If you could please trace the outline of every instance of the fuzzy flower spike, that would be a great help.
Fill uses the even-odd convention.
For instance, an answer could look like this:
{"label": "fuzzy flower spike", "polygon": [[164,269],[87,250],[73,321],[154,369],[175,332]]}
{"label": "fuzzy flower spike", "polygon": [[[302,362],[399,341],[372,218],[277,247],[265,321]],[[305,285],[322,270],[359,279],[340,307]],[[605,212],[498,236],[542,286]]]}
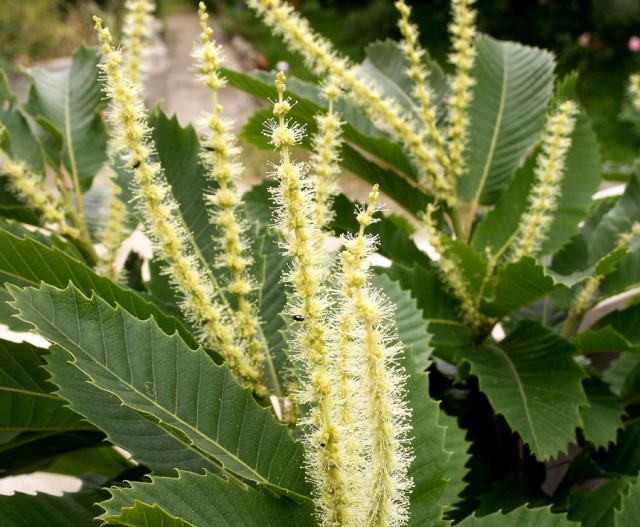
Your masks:
{"label": "fuzzy flower spike", "polygon": [[356,363],[362,365],[355,392],[364,394],[365,403],[358,418],[362,423],[363,432],[370,442],[362,476],[367,485],[365,522],[360,525],[387,527],[404,525],[408,519],[409,494],[413,484],[407,473],[412,457],[408,441],[410,430],[410,412],[404,399],[405,395],[402,389],[406,376],[397,363],[397,357],[401,350],[392,320],[393,309],[383,295],[369,285],[369,259],[376,246],[375,239],[364,234],[365,229],[374,221],[378,189],[376,184],[370,194],[366,206],[356,215],[360,228],[357,236],[345,239],[345,247],[341,254],[342,276],[342,292],[347,309],[351,312],[357,329],[354,333],[360,336],[354,343],[354,349],[357,353]]}
{"label": "fuzzy flower spike", "polygon": [[141,60],[145,45],[149,39],[153,36],[153,24],[154,20],[152,14],[155,8],[153,1],[147,0],[125,0],[125,12],[122,31],[124,36],[123,43],[123,47],[126,51],[126,70],[128,78],[135,84],[139,82],[141,70]]}
{"label": "fuzzy flower spike", "polygon": [[291,107],[289,100],[284,98],[286,87],[284,74],[279,72],[275,82],[278,95],[273,112],[277,120],[268,121],[265,132],[273,146],[280,151],[280,161],[272,175],[278,180],[278,186],[274,188],[273,197],[276,207],[276,221],[285,238],[286,253],[293,258],[292,269],[285,278],[293,287],[288,310],[303,319],[293,344],[302,375],[299,402],[312,404],[306,420],[306,459],[308,477],[314,483],[317,509],[320,524],[326,527],[348,525],[349,501],[343,470],[342,446],[337,428],[333,422],[333,382],[328,368],[329,354],[325,315],[328,305],[322,284],[326,273],[318,229],[313,222],[312,196],[310,182],[306,176],[306,167],[290,160],[290,148],[300,141],[304,130],[287,120],[286,116]]}
{"label": "fuzzy flower spike", "polygon": [[216,294],[212,278],[207,275],[194,255],[194,244],[188,231],[182,222],[178,205],[175,201],[159,164],[149,160],[153,150],[146,123],[146,111],[140,96],[140,88],[126,77],[122,69],[122,55],[113,48],[111,35],[98,17],[94,17],[95,27],[101,41],[104,62],[101,66],[106,78],[105,91],[111,102],[108,118],[113,126],[114,147],[123,153],[123,158],[133,170],[138,206],[141,217],[145,219],[147,230],[154,241],[158,252],[168,264],[168,272],[174,285],[184,299],[181,307],[194,324],[202,328],[202,335],[208,344],[220,352],[230,369],[241,383],[250,388],[260,397],[266,396],[266,390],[260,374],[237,344],[234,328],[221,305],[215,300]]}
{"label": "fuzzy flower spike", "polygon": [[236,185],[242,166],[236,161],[240,150],[236,144],[234,136],[229,132],[232,123],[221,116],[222,108],[218,101],[217,92],[225,83],[225,79],[220,76],[218,68],[221,61],[221,49],[211,39],[213,31],[207,24],[208,17],[205,4],[200,1],[199,14],[202,31],[199,44],[194,48],[193,55],[196,60],[199,79],[209,87],[212,97],[213,112],[206,117],[207,134],[204,144],[204,150],[201,156],[210,178],[217,183],[217,188],[208,195],[209,203],[215,207],[210,216],[210,220],[220,234],[222,250],[217,262],[218,266],[226,269],[231,276],[226,290],[237,299],[237,308],[233,314],[237,322],[239,336],[257,370],[262,371],[265,357],[262,352],[260,325],[249,297],[253,289],[253,285],[248,273],[248,268],[251,262],[244,236],[246,226],[237,213],[240,197]]}
{"label": "fuzzy flower spike", "polygon": [[[23,163],[15,160],[0,148],[0,171],[6,176],[10,186],[26,204],[42,215],[43,222],[50,224],[55,224],[59,233],[79,241],[81,236],[80,231],[67,223],[67,215],[73,212],[66,209],[62,201],[56,198],[45,186],[42,178],[37,176]],[[3,130],[0,122],[0,136]]]}
{"label": "fuzzy flower spike", "polygon": [[[577,292],[573,300],[572,305],[562,330],[562,335],[567,337],[576,322],[588,312],[594,305],[593,298],[601,283],[605,275],[595,272]],[[620,235],[613,251],[627,250],[632,241],[640,234],[640,222],[636,222],[631,225],[630,229]]]}
{"label": "fuzzy flower spike", "polygon": [[422,58],[425,54],[419,43],[419,34],[417,26],[409,21],[411,9],[403,0],[398,0],[395,5],[401,16],[398,22],[398,26],[403,37],[401,48],[408,60],[409,64],[407,72],[414,82],[414,94],[418,102],[423,121],[427,128],[427,135],[434,145],[437,158],[447,174],[450,162],[446,152],[444,139],[437,126],[437,117],[432,105],[433,94],[427,83],[428,73],[422,62]]}
{"label": "fuzzy flower spike", "polygon": [[516,261],[527,255],[534,255],[538,250],[546,238],[549,227],[555,211],[560,193],[567,153],[571,145],[571,135],[575,126],[576,105],[571,101],[566,101],[559,105],[558,109],[548,117],[542,141],[542,150],[537,159],[537,166],[535,170],[535,180],[530,192],[529,207],[520,220],[517,237],[512,253],[511,260]]}
{"label": "fuzzy flower spike", "polygon": [[318,130],[312,140],[313,152],[310,159],[310,166],[311,172],[315,177],[314,181],[315,191],[315,221],[320,231],[327,231],[334,214],[332,208],[333,197],[338,193],[338,187],[335,179],[340,172],[340,150],[342,143],[341,133],[343,124],[339,116],[334,110],[334,102],[341,92],[335,79],[329,78],[322,88],[324,95],[328,101],[328,110],[326,114],[321,114],[316,116]]}
{"label": "fuzzy flower spike", "polygon": [[469,73],[475,62],[476,50],[474,41],[476,35],[475,22],[477,15],[476,11],[472,8],[475,0],[452,0],[452,11],[453,19],[449,27],[452,40],[453,52],[449,55],[449,59],[456,69],[452,84],[453,93],[449,99],[449,155],[451,162],[451,172],[455,178],[461,177],[464,169],[464,161],[463,157],[469,125],[469,118],[467,113],[472,97],[471,88],[475,82]]}

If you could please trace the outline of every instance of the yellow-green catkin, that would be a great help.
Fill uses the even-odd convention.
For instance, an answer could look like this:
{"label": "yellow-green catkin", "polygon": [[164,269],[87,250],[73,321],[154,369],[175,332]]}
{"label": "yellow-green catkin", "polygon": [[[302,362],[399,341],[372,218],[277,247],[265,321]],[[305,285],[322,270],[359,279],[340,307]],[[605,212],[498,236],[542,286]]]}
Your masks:
{"label": "yellow-green catkin", "polygon": [[535,180],[530,192],[528,208],[521,218],[518,229],[518,234],[512,250],[511,260],[516,261],[527,255],[533,256],[539,249],[546,237],[557,206],[565,165],[567,153],[571,145],[571,140],[570,136],[575,126],[576,105],[571,101],[565,101],[548,117],[542,140],[542,150],[537,159],[537,165],[535,171]]}
{"label": "yellow-green catkin", "polygon": [[137,206],[160,255],[167,262],[169,274],[176,288],[183,297],[182,309],[196,325],[202,328],[203,338],[222,355],[230,369],[241,383],[250,388],[259,396],[263,397],[267,394],[260,374],[236,342],[234,326],[228,318],[223,307],[215,300],[215,291],[212,281],[203,270],[194,253],[194,245],[190,235],[180,219],[179,209],[158,163],[149,161],[154,149],[150,139],[145,108],[141,98],[139,85],[131,83],[123,71],[121,54],[113,48],[111,35],[98,17],[94,17],[96,29],[102,45],[103,63],[101,67],[105,75],[105,91],[111,103],[108,117],[112,125],[113,148],[122,154],[123,159],[133,171],[136,192]]}
{"label": "yellow-green catkin", "polygon": [[391,132],[405,147],[414,160],[418,169],[420,184],[435,195],[437,199],[453,207],[456,201],[455,191],[439,163],[433,147],[425,139],[424,131],[419,124],[406,117],[394,102],[381,96],[380,91],[358,77],[357,70],[344,58],[338,55],[327,40],[313,33],[307,20],[303,18],[288,4],[280,0],[248,0],[247,4],[255,10],[275,33],[281,35],[290,48],[302,54],[309,67],[318,75],[328,74],[334,77],[346,91],[346,95],[372,118]]}
{"label": "yellow-green catkin", "polygon": [[[595,273],[590,277],[582,288],[576,293],[570,310],[562,330],[562,334],[567,336],[574,324],[578,320],[593,307],[592,300],[605,275]],[[636,236],[640,235],[640,222],[635,222],[628,231],[622,233],[619,237],[614,251],[628,248],[630,243]]]}
{"label": "yellow-green catkin", "polygon": [[[147,0],[125,0],[123,26],[122,30],[123,36],[122,50],[125,60],[126,77],[134,84],[140,84],[141,78],[142,55],[146,44],[153,34],[153,18],[154,2]],[[121,189],[115,182],[111,173],[110,187],[112,192],[112,197],[109,202],[109,207],[106,224],[98,233],[99,242],[104,248],[96,265],[96,272],[113,280],[121,279],[121,270],[116,268],[116,259],[118,250],[129,234],[125,224],[127,216],[126,205],[120,200]],[[110,154],[114,154],[113,149],[110,144]]]}
{"label": "yellow-green catkin", "polygon": [[7,178],[9,185],[28,206],[41,214],[44,223],[55,225],[57,232],[64,236],[79,240],[81,235],[78,229],[69,225],[67,221],[67,213],[64,203],[53,195],[46,187],[42,178],[36,175],[22,162],[15,160],[4,151],[0,149],[0,169]]}
{"label": "yellow-green catkin", "polygon": [[328,101],[328,110],[326,114],[320,114],[315,117],[317,124],[317,132],[312,139],[312,153],[310,157],[310,172],[313,177],[315,200],[315,222],[322,233],[329,231],[329,225],[334,216],[332,207],[333,197],[338,193],[337,177],[340,172],[340,149],[342,145],[341,135],[343,123],[338,115],[334,110],[334,102],[340,93],[339,85],[331,77],[323,87],[323,93]]}
{"label": "yellow-green catkin", "polygon": [[333,382],[328,367],[329,355],[325,317],[328,305],[323,285],[326,271],[319,233],[313,221],[313,200],[311,183],[306,176],[306,166],[293,162],[290,157],[290,148],[299,142],[304,130],[285,119],[292,105],[284,96],[286,88],[284,74],[280,71],[275,82],[278,95],[273,112],[277,120],[268,121],[265,132],[273,146],[280,151],[280,163],[274,166],[273,175],[279,184],[273,190],[276,221],[284,236],[286,253],[293,258],[292,268],[285,278],[293,287],[288,310],[302,320],[300,329],[296,335],[294,344],[303,373],[299,402],[312,404],[305,422],[307,426],[306,440],[307,446],[306,453],[307,475],[314,485],[317,512],[321,526],[334,527],[346,525],[348,510],[348,497],[342,469],[343,459],[339,432],[332,421],[333,407]]}
{"label": "yellow-green catkin", "polygon": [[442,277],[444,281],[460,303],[460,314],[466,325],[474,331],[482,330],[490,323],[489,319],[480,312],[478,303],[471,291],[469,284],[461,271],[461,267],[456,258],[447,254],[445,234],[440,231],[433,221],[434,206],[429,204],[424,219],[426,230],[429,237],[429,242],[439,256],[437,263]]}
{"label": "yellow-green catkin", "polygon": [[640,74],[635,74],[630,76],[629,92],[630,90],[631,98],[632,103],[636,110],[640,112]]}
{"label": "yellow-green catkin", "polygon": [[453,50],[449,57],[450,62],[455,66],[455,73],[452,82],[452,94],[448,100],[449,112],[449,157],[451,161],[451,173],[457,178],[462,176],[464,169],[464,152],[470,122],[467,111],[472,98],[471,88],[474,84],[474,80],[470,75],[470,71],[474,64],[476,55],[475,40],[476,33],[475,22],[477,14],[472,7],[476,0],[452,0],[452,21],[449,26]]}
{"label": "yellow-green catkin", "polygon": [[201,157],[211,179],[217,183],[217,188],[208,195],[208,201],[214,207],[210,215],[210,221],[219,228],[222,235],[220,242],[222,250],[216,263],[229,271],[231,277],[227,287],[228,292],[237,299],[237,308],[233,314],[237,321],[238,333],[256,369],[262,372],[265,358],[259,338],[260,325],[250,297],[254,287],[248,272],[251,261],[244,235],[246,226],[238,214],[238,206],[241,200],[236,184],[242,169],[237,159],[240,150],[230,130],[232,122],[222,117],[222,107],[218,101],[217,92],[226,82],[219,72],[219,65],[221,61],[221,48],[212,41],[213,30],[207,25],[208,17],[205,4],[200,1],[199,14],[202,31],[199,38],[199,42],[194,49],[193,55],[197,62],[198,77],[211,90],[213,110],[205,119],[207,131],[204,141],[204,150]]}
{"label": "yellow-green catkin", "polygon": [[145,46],[153,35],[153,27],[154,19],[152,14],[155,8],[154,2],[149,0],[126,0],[124,5],[125,11],[123,23],[123,45],[126,61],[126,73],[131,82],[136,84],[140,81],[141,71],[141,61]]}
{"label": "yellow-green catkin", "polygon": [[444,170],[448,174],[449,159],[445,149],[445,141],[437,125],[437,117],[432,105],[433,94],[428,85],[428,73],[422,62],[425,52],[419,44],[419,34],[417,26],[410,22],[411,7],[406,4],[404,0],[400,0],[394,3],[401,16],[397,24],[404,39],[400,46],[408,60],[409,64],[407,72],[414,82],[414,95],[418,103],[422,118],[427,128],[427,134],[434,146],[437,158]]}
{"label": "yellow-green catkin", "polygon": [[412,458],[408,437],[411,430],[410,421],[410,412],[405,401],[404,384],[407,377],[396,361],[401,349],[392,320],[393,309],[382,293],[369,286],[369,260],[376,247],[375,239],[364,234],[365,230],[374,220],[378,190],[376,185],[370,194],[366,206],[356,215],[360,228],[357,236],[344,239],[344,248],[341,253],[342,277],[342,293],[358,329],[354,333],[357,337],[354,347],[357,351],[356,362],[362,365],[356,393],[363,392],[366,404],[358,418],[363,420],[365,433],[368,438],[366,460],[362,475],[367,493],[361,498],[365,503],[365,521],[359,525],[385,527],[403,526],[408,519],[409,496],[413,483],[407,472]]}
{"label": "yellow-green catkin", "polygon": [[122,279],[122,270],[117,267],[116,259],[118,251],[127,237],[129,233],[124,227],[127,215],[126,207],[119,197],[121,190],[119,186],[112,182],[111,188],[114,194],[111,199],[109,205],[109,211],[106,223],[99,234],[100,242],[102,244],[104,251],[96,265],[96,272],[114,281]]}

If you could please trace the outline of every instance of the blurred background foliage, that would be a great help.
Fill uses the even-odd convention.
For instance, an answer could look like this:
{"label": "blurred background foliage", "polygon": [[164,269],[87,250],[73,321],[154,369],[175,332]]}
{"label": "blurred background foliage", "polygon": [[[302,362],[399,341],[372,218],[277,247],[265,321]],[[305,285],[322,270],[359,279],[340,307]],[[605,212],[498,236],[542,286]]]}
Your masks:
{"label": "blurred background foliage", "polygon": [[[640,0],[477,0],[479,30],[500,39],[511,40],[552,50],[558,58],[558,73],[563,75],[574,70],[580,71],[579,95],[591,116],[602,145],[604,159],[626,165],[637,157],[640,146],[640,120],[629,110],[626,91],[629,74],[640,71]],[[97,12],[117,29],[123,0],[0,0],[0,65],[6,68],[11,63],[28,64],[68,54],[82,42],[95,43],[90,16]],[[292,0],[318,31],[334,42],[339,49],[357,61],[363,59],[365,46],[376,39],[399,38],[394,0]],[[309,79],[299,57],[287,52],[279,39],[271,36],[241,0],[207,0],[208,7],[217,12],[222,29],[229,39],[238,34],[250,41],[273,68],[280,62],[287,62],[291,73]],[[447,68],[449,0],[407,0],[413,7],[413,19],[419,26],[423,44],[443,66]],[[198,0],[160,0],[160,12],[165,15],[179,9],[194,9]]]}

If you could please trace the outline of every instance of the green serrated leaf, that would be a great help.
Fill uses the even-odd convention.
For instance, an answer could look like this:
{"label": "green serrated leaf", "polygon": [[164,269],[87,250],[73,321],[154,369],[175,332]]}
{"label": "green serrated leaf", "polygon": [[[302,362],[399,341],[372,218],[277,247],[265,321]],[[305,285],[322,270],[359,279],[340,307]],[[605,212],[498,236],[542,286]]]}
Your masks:
{"label": "green serrated leaf", "polygon": [[59,140],[59,147],[63,153],[64,164],[69,174],[77,174],[83,193],[90,188],[94,177],[107,160],[106,148],[107,134],[100,112],[103,97],[98,67],[99,58],[95,48],[88,48],[83,46],[74,54],[71,68],[53,73],[39,68],[31,72],[32,84],[25,110]]}
{"label": "green serrated leaf", "polygon": [[90,383],[90,379],[70,362],[68,353],[56,346],[52,346],[51,352],[47,357],[47,369],[52,376],[51,381],[59,387],[57,394],[67,400],[71,409],[81,415],[105,433],[109,441],[130,453],[134,459],[150,468],[158,475],[172,475],[176,468],[197,472],[206,469],[214,471],[218,469],[218,465],[211,457],[189,444],[176,437],[160,424],[148,419],[126,406],[122,405],[118,399]]}
{"label": "green serrated leaf", "polygon": [[[169,517],[174,519],[179,518],[186,525],[197,527],[217,526],[222,527],[252,526],[261,527],[288,525],[304,527],[311,527],[316,525],[313,512],[313,507],[310,503],[298,504],[285,498],[280,499],[262,494],[250,487],[243,487],[232,482],[226,481],[211,473],[201,475],[180,471],[177,478],[153,477],[150,483],[130,482],[131,488],[113,487],[109,489],[112,497],[99,505],[107,511],[100,517],[107,523],[121,525],[126,518],[126,525],[157,525],[157,523],[148,523],[147,518]],[[181,523],[169,523],[169,525],[184,525]]]}
{"label": "green serrated leaf", "polygon": [[523,506],[506,514],[498,512],[487,516],[481,517],[472,516],[467,518],[458,524],[461,527],[550,527],[569,527],[573,526],[578,527],[579,524],[568,520],[564,514],[555,514],[551,512],[550,507],[530,509]]}
{"label": "green serrated leaf", "polygon": [[87,491],[83,492],[56,496],[45,494],[30,495],[19,493],[9,496],[0,496],[0,524],[7,527],[64,527],[97,526],[101,523],[94,519],[100,512],[100,508],[94,504],[104,496],[98,491]]}
{"label": "green serrated leaf", "polygon": [[408,375],[406,385],[409,406],[412,414],[411,420],[413,438],[411,443],[414,457],[407,475],[412,478],[414,486],[410,498],[410,514],[409,527],[418,526],[444,527],[448,524],[443,518],[444,506],[439,502],[446,486],[445,477],[447,468],[448,454],[445,448],[445,429],[438,424],[439,414],[439,405],[429,397],[428,376],[417,369],[415,361],[410,350],[406,349],[401,362]]}
{"label": "green serrated leaf", "polygon": [[612,327],[608,325],[603,325],[602,327],[592,328],[580,334],[576,334],[573,340],[574,345],[584,354],[633,351],[635,348],[627,339]]}
{"label": "green serrated leaf", "polygon": [[382,289],[390,303],[395,307],[394,319],[398,332],[399,337],[405,347],[410,349],[418,371],[425,371],[431,363],[430,358],[432,351],[430,344],[431,335],[427,331],[427,325],[422,316],[422,311],[417,308],[416,302],[407,291],[403,290],[398,283],[392,280],[385,274],[372,276],[371,282],[374,287]]}
{"label": "green serrated leaf", "polygon": [[615,394],[621,397],[625,397],[629,395],[627,389],[635,383],[631,382],[640,370],[640,354],[634,353],[622,352],[617,358],[612,361],[608,368],[604,372],[603,377]]}
{"label": "green serrated leaf", "polygon": [[151,318],[141,322],[119,307],[114,308],[98,297],[87,298],[71,284],[64,291],[43,284],[39,289],[29,288],[21,290],[12,287],[11,291],[21,318],[34,324],[42,336],[65,349],[73,358],[73,365],[90,378],[92,384],[117,398],[123,404],[166,428],[169,433],[212,456],[230,472],[288,494],[307,500],[310,491],[304,478],[302,445],[295,443],[284,426],[277,423],[268,410],[259,407],[249,392],[238,385],[225,365],[217,366],[202,349],[194,351],[188,348],[177,335],[165,335]]}
{"label": "green serrated leaf", "polygon": [[[148,526],[175,527],[196,527],[195,525],[184,520],[170,515],[156,504],[152,505],[136,501],[132,507],[126,507],[120,510],[119,514],[109,519],[115,521],[117,525],[136,527],[141,525]],[[111,520],[106,523],[113,523]]]}
{"label": "green serrated leaf", "polygon": [[0,122],[8,133],[8,138],[4,138],[8,144],[5,149],[17,160],[23,161],[35,173],[44,175],[44,163],[42,147],[30,128],[25,115],[16,97],[12,92],[5,72],[0,69]]}
{"label": "green serrated leaf", "polygon": [[482,305],[482,311],[488,315],[503,317],[551,293],[561,287],[547,271],[543,265],[533,258],[525,257],[518,261],[510,263],[498,270],[493,298]]}
{"label": "green serrated leaf", "polygon": [[35,285],[44,282],[59,287],[65,287],[71,280],[85,295],[90,295],[94,292],[112,305],[118,304],[138,318],[143,319],[153,316],[162,329],[169,335],[177,331],[187,344],[194,348],[198,345],[191,333],[177,320],[166,316],[154,305],[145,301],[132,291],[124,289],[106,278],[99,276],[87,267],[56,248],[47,247],[29,237],[17,237],[0,227],[0,271],[21,280]]}
{"label": "green serrated leaf", "polygon": [[614,508],[619,506],[623,492],[628,488],[629,482],[624,478],[615,478],[606,481],[594,489],[587,490],[573,494],[570,501],[570,505],[568,515],[569,519],[580,522],[581,527],[609,527],[613,525],[614,517]]}
{"label": "green serrated leaf", "polygon": [[615,442],[618,430],[622,428],[624,411],[617,398],[610,389],[607,383],[596,377],[590,377],[583,382],[589,405],[580,409],[583,423],[583,433],[586,439],[592,443],[596,448],[607,447],[609,443]]}
{"label": "green serrated leaf", "polygon": [[417,305],[423,312],[423,318],[428,324],[427,328],[432,337],[430,343],[437,355],[452,360],[453,350],[471,345],[471,335],[460,320],[458,313],[457,303],[442,286],[436,270],[432,269],[426,269],[418,265],[406,268],[393,264],[392,266],[381,271],[400,283],[401,287],[411,292],[412,297],[416,299]]}
{"label": "green serrated leaf", "polygon": [[620,507],[615,510],[613,523],[614,527],[627,527],[633,525],[640,517],[640,477],[639,477],[629,485],[628,492],[623,493],[621,500]]}
{"label": "green serrated leaf", "polygon": [[20,344],[0,339],[0,432],[17,431],[47,432],[51,433],[94,429],[79,416],[63,406],[65,401],[51,392],[55,387],[46,381],[46,375],[42,367],[45,350],[24,342]]}
{"label": "green serrated leaf", "polygon": [[286,328],[286,323],[282,315],[287,302],[286,287],[282,280],[283,274],[290,265],[290,259],[282,255],[276,234],[267,232],[255,237],[252,252],[254,256],[253,275],[260,287],[258,297],[256,301],[262,330],[268,345],[265,351],[265,376],[270,391],[280,396],[288,392],[289,375],[292,370],[287,353],[287,344],[283,335]]}
{"label": "green serrated leaf", "polygon": [[635,476],[640,468],[640,423],[636,421],[631,421],[623,430],[619,430],[615,444],[609,446],[606,451],[598,451],[595,458],[599,465],[606,470],[620,474]]}
{"label": "green serrated leaf", "polygon": [[456,418],[448,415],[441,410],[439,418],[439,425],[446,427],[445,438],[445,449],[451,453],[447,467],[445,478],[447,482],[443,495],[440,501],[448,509],[454,507],[457,502],[461,500],[460,496],[466,485],[464,478],[468,471],[466,465],[470,458],[469,449],[472,443],[466,440],[466,431],[459,426]]}
{"label": "green serrated leaf", "polygon": [[538,139],[544,124],[545,113],[552,89],[554,61],[553,56],[548,52],[514,43],[498,41],[482,34],[476,39],[477,54],[476,64],[470,74],[476,81],[472,103],[469,109],[470,124],[466,163],[467,170],[459,182],[458,193],[462,199],[476,205],[494,203],[507,185],[513,173],[523,158]]}
{"label": "green serrated leaf", "polygon": [[195,527],[194,524],[185,521],[181,519],[169,515],[157,505],[149,505],[145,503],[135,502],[134,506],[122,509],[117,519],[117,524],[127,526],[136,527],[140,525],[149,526],[176,527]]}
{"label": "green serrated leaf", "polygon": [[[594,330],[606,329],[609,326],[624,339],[634,345],[640,344],[640,303],[634,302],[621,310],[612,312],[600,319],[594,326]],[[618,345],[622,345],[622,341],[618,340]]]}
{"label": "green serrated leaf", "polygon": [[575,441],[575,429],[581,425],[580,409],[587,401],[581,383],[586,375],[573,359],[574,348],[569,342],[537,323],[524,321],[508,336],[502,341],[493,345],[463,351],[460,356],[470,364],[471,372],[478,377],[480,389],[486,394],[496,412],[503,415],[511,428],[520,434],[538,459],[547,459],[565,451],[569,443]]}
{"label": "green serrated leaf", "polygon": [[636,249],[635,251],[629,252],[621,257],[609,274],[604,278],[600,285],[599,291],[601,299],[611,297],[621,293],[635,289],[640,285],[640,252]]}

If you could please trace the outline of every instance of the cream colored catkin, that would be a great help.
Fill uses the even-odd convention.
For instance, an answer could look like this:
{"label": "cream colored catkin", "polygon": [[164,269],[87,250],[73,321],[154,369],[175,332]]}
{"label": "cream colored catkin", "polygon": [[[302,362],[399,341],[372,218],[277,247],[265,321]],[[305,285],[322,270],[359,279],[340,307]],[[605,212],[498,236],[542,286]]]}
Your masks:
{"label": "cream colored catkin", "polygon": [[228,292],[237,300],[237,307],[233,312],[233,317],[237,319],[238,334],[255,368],[259,371],[263,371],[265,357],[263,352],[264,346],[260,339],[260,325],[253,305],[250,299],[254,286],[249,273],[251,262],[245,237],[246,225],[239,216],[238,209],[241,199],[237,186],[242,167],[238,161],[240,150],[230,129],[232,122],[222,117],[222,107],[218,101],[218,91],[225,83],[225,79],[220,75],[219,65],[222,60],[222,50],[212,39],[213,31],[207,24],[208,18],[205,3],[199,2],[199,15],[202,32],[192,54],[195,59],[198,77],[211,91],[213,111],[204,118],[207,132],[201,157],[209,178],[218,185],[207,197],[210,210],[210,222],[217,227],[222,235],[220,242],[221,249],[217,265],[228,270],[231,277],[227,287]]}
{"label": "cream colored catkin", "polygon": [[455,72],[451,84],[453,94],[448,98],[449,116],[449,130],[448,134],[449,156],[451,163],[450,170],[455,178],[460,178],[464,171],[464,151],[467,141],[467,136],[470,125],[468,110],[473,95],[471,89],[475,82],[471,76],[470,71],[474,64],[476,55],[475,40],[476,33],[475,22],[477,15],[476,11],[472,8],[475,0],[452,0],[452,21],[449,26],[453,50],[449,55],[449,60],[455,67]]}
{"label": "cream colored catkin", "polygon": [[[135,84],[140,84],[141,79],[142,57],[145,47],[152,35],[154,18],[152,14],[155,8],[154,2],[147,0],[126,0],[124,6],[123,29],[122,27],[123,39],[122,47],[126,65],[127,77]],[[121,189],[112,178],[110,182],[112,197],[109,202],[109,207],[106,224],[98,233],[98,239],[104,249],[96,265],[96,272],[113,280],[122,279],[122,270],[116,267],[117,252],[130,233],[125,225],[127,216],[126,205],[120,200]]]}
{"label": "cream colored catkin", "polygon": [[180,218],[179,210],[159,164],[149,160],[153,151],[153,144],[149,136],[146,111],[140,95],[139,85],[131,82],[123,71],[121,54],[114,49],[109,31],[102,27],[102,22],[98,17],[94,17],[104,59],[102,66],[106,81],[105,92],[111,103],[108,118],[112,125],[113,148],[122,154],[123,159],[133,171],[137,206],[160,255],[167,263],[169,274],[175,287],[183,297],[181,307],[185,313],[202,331],[202,337],[222,355],[230,369],[241,383],[250,388],[261,398],[267,395],[261,373],[254,367],[242,348],[237,344],[234,325],[230,322],[223,306],[215,300],[217,296],[212,281],[204,271],[194,253],[194,242]]}
{"label": "cream colored catkin", "polygon": [[[605,275],[594,273],[578,291],[573,300],[572,305],[562,330],[563,335],[568,335],[575,322],[585,315],[593,306],[592,300]],[[620,234],[614,250],[615,251],[628,248],[630,243],[636,236],[640,235],[640,222],[634,222],[630,229]]]}
{"label": "cream colored catkin", "polygon": [[445,149],[445,141],[437,125],[437,117],[433,105],[433,95],[428,83],[428,72],[422,62],[425,52],[419,44],[419,34],[417,26],[410,22],[411,7],[406,4],[404,0],[400,0],[394,3],[401,16],[397,23],[403,38],[400,46],[409,63],[407,72],[414,82],[414,88],[413,92],[419,107],[423,121],[426,126],[429,140],[433,143],[438,161],[448,176],[450,161]]}
{"label": "cream colored catkin", "polygon": [[535,179],[529,195],[529,205],[519,222],[518,233],[511,252],[510,261],[516,261],[527,255],[534,256],[538,251],[545,240],[558,205],[568,150],[571,145],[571,135],[575,126],[575,116],[578,107],[571,101],[565,101],[548,117],[542,140],[542,150],[536,159]]}
{"label": "cream colored catkin", "polygon": [[118,251],[129,234],[125,226],[127,215],[126,207],[119,197],[122,189],[112,181],[111,186],[113,195],[109,202],[109,210],[106,223],[98,234],[100,242],[103,247],[103,251],[96,265],[96,272],[114,281],[122,280],[123,276],[123,271],[117,267],[117,262],[116,262]]}
{"label": "cream colored catkin", "polygon": [[42,215],[43,223],[55,225],[60,234],[76,240],[81,238],[80,230],[67,224],[67,211],[63,202],[52,194],[46,187],[42,178],[34,174],[23,162],[15,160],[4,151],[0,149],[0,168],[7,179],[10,186],[27,205]]}
{"label": "cream colored catkin", "polygon": [[397,362],[398,356],[402,350],[393,321],[393,308],[381,292],[372,288],[369,283],[369,260],[376,247],[375,239],[365,235],[365,230],[374,220],[378,191],[377,184],[370,193],[367,203],[357,215],[360,228],[356,237],[343,237],[344,247],[341,253],[341,293],[358,329],[353,344],[355,359],[353,363],[359,365],[360,373],[355,376],[355,393],[363,393],[365,402],[356,414],[356,419],[361,421],[360,428],[368,438],[362,477],[366,483],[361,500],[365,504],[364,521],[360,524],[374,527],[395,527],[403,525],[408,521],[409,495],[413,485],[408,470],[412,457],[408,439],[411,430],[410,415],[403,388],[407,376]]}
{"label": "cream colored catkin", "polygon": [[153,13],[155,9],[155,2],[148,0],[125,0],[124,6],[123,33],[123,49],[125,50],[126,72],[128,78],[135,84],[139,83],[141,79],[142,67],[142,56],[146,46],[153,35],[154,21]]}
{"label": "cream colored catkin", "polygon": [[313,220],[313,200],[311,183],[306,176],[306,166],[291,161],[289,149],[300,141],[304,130],[285,118],[292,105],[284,96],[286,88],[284,74],[280,71],[275,82],[278,95],[273,112],[276,119],[268,122],[265,132],[273,146],[280,151],[280,163],[275,165],[272,175],[278,182],[272,193],[275,204],[276,223],[283,233],[286,253],[293,258],[292,268],[284,278],[293,286],[288,310],[302,321],[293,344],[297,360],[304,374],[301,379],[301,387],[298,402],[312,404],[304,423],[307,428],[305,435],[307,474],[314,486],[317,515],[320,525],[328,527],[349,525],[349,497],[343,471],[343,456],[341,438],[333,420],[334,410],[333,380],[328,367],[329,355],[326,315],[328,308],[323,282],[327,272],[318,229]]}
{"label": "cream colored catkin", "polygon": [[446,245],[446,234],[442,233],[433,220],[435,208],[431,203],[427,208],[424,218],[424,222],[430,243],[439,256],[437,263],[442,279],[460,303],[460,313],[463,320],[472,331],[479,331],[491,325],[491,320],[480,312],[478,302],[475,298],[467,281],[461,270],[461,266],[456,258],[447,254]]}
{"label": "cream colored catkin", "polygon": [[323,236],[330,230],[330,223],[334,216],[332,205],[334,196],[338,193],[337,177],[340,173],[340,151],[343,141],[341,136],[343,123],[334,109],[334,102],[340,93],[339,85],[330,77],[322,87],[322,91],[328,102],[328,111],[324,114],[316,115],[317,131],[312,138],[312,153],[310,157],[310,173],[313,177],[315,201],[315,222]]}

